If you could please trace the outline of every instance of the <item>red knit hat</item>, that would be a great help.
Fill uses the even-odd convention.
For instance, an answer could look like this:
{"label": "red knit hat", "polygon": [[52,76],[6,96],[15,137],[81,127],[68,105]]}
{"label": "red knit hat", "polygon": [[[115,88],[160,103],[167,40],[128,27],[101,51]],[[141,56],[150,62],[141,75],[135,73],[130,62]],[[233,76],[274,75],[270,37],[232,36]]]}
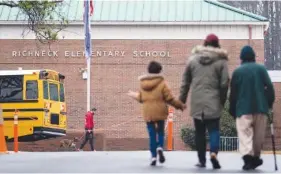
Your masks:
{"label": "red knit hat", "polygon": [[204,42],[206,42],[204,44],[205,46],[209,45],[217,47],[218,45],[219,47],[219,38],[214,34],[209,34],[206,38]]}
{"label": "red knit hat", "polygon": [[213,42],[219,42],[219,41],[218,37],[214,34],[210,34],[206,37],[205,41],[210,43]]}

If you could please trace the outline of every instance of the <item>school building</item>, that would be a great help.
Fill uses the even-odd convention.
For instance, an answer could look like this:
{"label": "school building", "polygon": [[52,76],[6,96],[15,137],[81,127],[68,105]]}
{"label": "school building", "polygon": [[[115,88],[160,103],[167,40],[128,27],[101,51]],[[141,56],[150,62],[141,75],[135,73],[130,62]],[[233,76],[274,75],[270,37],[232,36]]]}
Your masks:
{"label": "school building", "polygon": [[[264,63],[264,35],[269,27],[269,22],[266,18],[211,0],[165,1],[146,0],[130,1],[115,1],[99,0],[94,2],[94,13],[92,17],[91,34],[92,40],[91,87],[91,106],[97,108],[95,119],[97,132],[103,134],[106,150],[136,150],[148,148],[147,131],[141,115],[141,105],[129,98],[126,94],[128,90],[138,90],[139,86],[138,76],[146,72],[146,68],[149,61],[156,60],[163,64],[164,74],[175,96],[179,96],[179,88],[187,59],[193,47],[203,43],[204,38],[210,33],[215,33],[220,39],[221,46],[229,52],[229,66],[231,73],[240,63],[239,57],[240,49],[247,44],[252,45],[256,52],[258,63]],[[53,69],[60,72],[66,76],[65,82],[68,119],[68,136],[75,136],[79,131],[81,137],[84,126],[84,117],[86,110],[86,81],[83,74],[87,64],[84,55],[83,1],[64,1],[63,12],[69,21],[68,27],[63,31],[59,33],[59,40],[50,45],[37,44],[33,32],[22,35],[27,23],[26,17],[16,8],[0,6],[0,58],[1,70],[14,69],[21,67],[25,69]],[[180,128],[187,124],[192,125],[188,109],[183,113],[175,110],[174,117],[174,150],[181,150],[185,148],[180,136]],[[277,144],[280,149],[281,123],[280,94],[280,78],[278,73],[272,71],[274,77],[276,94],[275,113]],[[51,144],[46,141],[40,145],[48,146]],[[271,142],[269,138],[266,146],[271,147]]]}

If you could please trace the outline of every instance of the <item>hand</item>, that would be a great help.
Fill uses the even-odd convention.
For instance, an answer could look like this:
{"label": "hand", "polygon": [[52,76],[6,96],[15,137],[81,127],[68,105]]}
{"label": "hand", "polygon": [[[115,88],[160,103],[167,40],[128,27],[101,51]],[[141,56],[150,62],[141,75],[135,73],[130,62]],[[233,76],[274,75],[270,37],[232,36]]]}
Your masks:
{"label": "hand", "polygon": [[184,104],[183,104],[181,110],[182,111],[183,111],[188,107]]}
{"label": "hand", "polygon": [[129,90],[127,94],[129,96],[135,98],[137,98],[138,93],[133,91]]}

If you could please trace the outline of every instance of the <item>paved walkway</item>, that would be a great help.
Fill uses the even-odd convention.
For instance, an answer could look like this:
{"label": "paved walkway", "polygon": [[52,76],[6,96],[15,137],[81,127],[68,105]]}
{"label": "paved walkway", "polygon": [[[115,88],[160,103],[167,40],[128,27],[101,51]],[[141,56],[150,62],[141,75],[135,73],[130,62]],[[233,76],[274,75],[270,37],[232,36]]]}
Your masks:
{"label": "paved walkway", "polygon": [[[197,161],[197,157],[196,152],[185,151],[165,152],[167,160],[165,164],[154,167],[149,166],[149,161],[150,153],[147,151],[136,151],[130,152],[126,151],[118,152],[113,151],[109,152],[104,151],[96,152],[21,152],[16,154],[0,155],[0,173],[76,173],[215,173],[242,173],[241,166],[242,168],[242,161],[239,153],[230,153],[222,152],[218,155],[223,169],[214,171],[211,167],[209,160],[206,169],[197,169],[194,165]],[[263,154],[264,164],[255,171],[255,173],[274,173],[274,159],[272,154]],[[280,167],[281,162],[281,155],[276,156]]]}

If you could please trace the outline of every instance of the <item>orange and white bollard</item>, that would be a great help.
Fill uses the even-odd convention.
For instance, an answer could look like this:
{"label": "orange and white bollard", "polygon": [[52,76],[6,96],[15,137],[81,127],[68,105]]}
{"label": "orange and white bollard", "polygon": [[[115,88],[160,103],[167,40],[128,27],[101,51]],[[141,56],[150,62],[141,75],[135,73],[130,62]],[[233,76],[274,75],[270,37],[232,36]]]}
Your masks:
{"label": "orange and white bollard", "polygon": [[15,110],[14,119],[14,152],[18,152],[18,110]]}
{"label": "orange and white bollard", "polygon": [[2,107],[0,104],[0,154],[6,154],[8,153],[6,141],[4,131],[4,121],[2,111]]}
{"label": "orange and white bollard", "polygon": [[172,151],[173,149],[173,115],[174,111],[173,108],[170,107],[169,110],[168,121],[167,125],[168,123],[167,128],[168,126],[168,131],[167,135],[168,133],[167,145],[167,149],[168,151]]}

